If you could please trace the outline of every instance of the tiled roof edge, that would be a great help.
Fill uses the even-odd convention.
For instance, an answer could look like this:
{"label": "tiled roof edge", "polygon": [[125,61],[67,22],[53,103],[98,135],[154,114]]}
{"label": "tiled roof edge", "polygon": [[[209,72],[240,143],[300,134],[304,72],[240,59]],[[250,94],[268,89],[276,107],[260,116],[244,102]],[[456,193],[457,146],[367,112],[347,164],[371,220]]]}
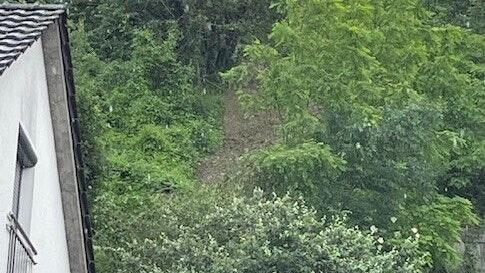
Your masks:
{"label": "tiled roof edge", "polygon": [[9,9],[13,9],[34,10],[38,9],[53,10],[66,10],[68,5],[64,4],[41,4],[37,3],[31,4],[27,4],[13,3],[3,2],[5,3],[0,3],[0,8]]}

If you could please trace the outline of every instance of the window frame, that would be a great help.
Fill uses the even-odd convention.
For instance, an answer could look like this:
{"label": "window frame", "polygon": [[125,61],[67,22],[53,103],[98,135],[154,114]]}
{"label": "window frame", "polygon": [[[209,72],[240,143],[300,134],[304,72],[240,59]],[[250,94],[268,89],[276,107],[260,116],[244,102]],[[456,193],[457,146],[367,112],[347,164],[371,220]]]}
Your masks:
{"label": "window frame", "polygon": [[[12,210],[7,216],[8,221],[7,228],[10,234],[8,250],[7,273],[24,272],[31,272],[33,266],[36,264],[35,257],[38,253],[28,236],[28,232],[24,228],[30,225],[30,221],[26,226],[22,226],[19,219],[23,211],[22,208],[27,209],[31,209],[32,205],[32,196],[28,197],[28,204],[22,199],[23,187],[25,187],[24,175],[24,171],[34,167],[38,160],[31,141],[23,127],[20,123],[19,128],[15,169]],[[32,180],[26,182],[33,183],[33,179],[29,176]]]}
{"label": "window frame", "polygon": [[31,141],[22,124],[19,124],[19,128],[17,149],[15,173],[14,188],[13,197],[12,212],[15,217],[19,217],[21,201],[23,180],[24,176],[24,170],[32,168],[37,164],[38,159],[34,148]]}

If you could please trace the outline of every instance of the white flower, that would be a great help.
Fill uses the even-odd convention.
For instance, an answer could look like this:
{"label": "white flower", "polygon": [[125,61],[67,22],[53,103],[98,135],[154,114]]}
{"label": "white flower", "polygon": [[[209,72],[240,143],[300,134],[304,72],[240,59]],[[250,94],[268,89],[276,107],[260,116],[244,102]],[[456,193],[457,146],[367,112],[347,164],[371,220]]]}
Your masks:
{"label": "white flower", "polygon": [[391,222],[394,223],[398,220],[397,219],[396,217],[391,217]]}
{"label": "white flower", "polygon": [[370,228],[371,232],[371,234],[373,234],[377,233],[378,229],[376,226],[372,225]]}
{"label": "white flower", "polygon": [[418,230],[417,228],[412,228],[411,231],[415,234],[417,234]]}
{"label": "white flower", "polygon": [[377,241],[381,244],[385,243],[384,242],[384,239],[381,237],[379,237]]}

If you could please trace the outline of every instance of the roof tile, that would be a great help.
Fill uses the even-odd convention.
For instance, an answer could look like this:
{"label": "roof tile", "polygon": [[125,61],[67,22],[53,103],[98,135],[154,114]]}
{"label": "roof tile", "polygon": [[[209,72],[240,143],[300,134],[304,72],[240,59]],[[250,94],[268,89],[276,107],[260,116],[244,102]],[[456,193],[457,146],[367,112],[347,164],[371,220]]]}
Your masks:
{"label": "roof tile", "polygon": [[4,3],[0,5],[0,75],[30,46],[42,35],[42,31],[55,21],[61,14],[65,13],[65,5],[59,5],[24,4],[12,4]]}

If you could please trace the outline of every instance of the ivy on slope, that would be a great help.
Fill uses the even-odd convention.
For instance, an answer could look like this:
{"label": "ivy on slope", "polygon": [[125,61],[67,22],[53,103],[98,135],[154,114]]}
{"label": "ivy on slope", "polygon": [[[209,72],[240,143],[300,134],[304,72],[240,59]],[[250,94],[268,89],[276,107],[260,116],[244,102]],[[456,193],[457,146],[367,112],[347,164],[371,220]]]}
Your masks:
{"label": "ivy on slope", "polygon": [[150,203],[157,195],[164,194],[178,188],[189,187],[195,180],[195,167],[198,160],[220,143],[222,136],[220,129],[221,106],[218,96],[193,84],[194,75],[191,68],[180,63],[175,50],[179,36],[177,28],[173,26],[161,43],[149,30],[139,30],[135,32],[131,57],[125,61],[101,61],[87,41],[82,22],[72,32],[75,51],[74,55],[79,104],[83,128],[88,175],[94,183],[94,206],[95,224],[98,236],[96,241],[98,246],[112,246],[121,245],[137,230],[126,230],[122,228],[130,215],[150,208]]}

